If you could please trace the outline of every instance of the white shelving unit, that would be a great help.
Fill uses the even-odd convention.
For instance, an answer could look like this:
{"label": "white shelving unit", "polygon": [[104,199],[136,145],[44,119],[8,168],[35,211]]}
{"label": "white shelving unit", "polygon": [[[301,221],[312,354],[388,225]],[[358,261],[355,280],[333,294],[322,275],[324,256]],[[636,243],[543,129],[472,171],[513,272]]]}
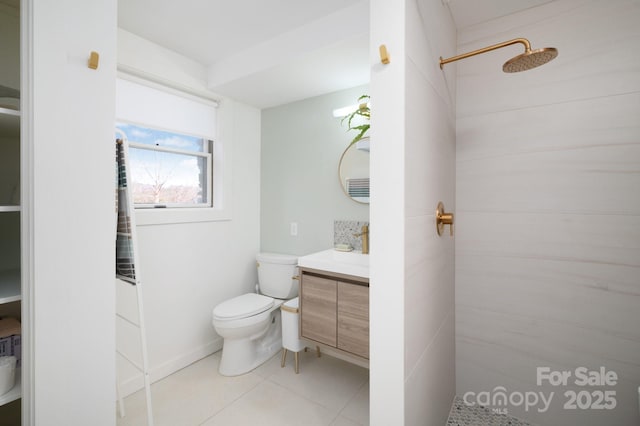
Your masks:
{"label": "white shelving unit", "polygon": [[[19,268],[8,269],[0,270],[0,309],[3,305],[22,301],[21,290],[21,273]],[[0,137],[7,138],[15,138],[19,140],[20,116],[20,111],[0,107]],[[0,395],[0,406],[7,404],[20,399],[22,395],[21,376],[21,370],[18,368],[15,373],[15,386],[5,394]],[[10,200],[0,200],[0,222],[3,219],[2,215],[19,213],[21,209],[20,205],[2,204]],[[2,247],[1,250],[20,250],[19,245],[16,247]],[[20,159],[16,158],[8,161],[19,163]],[[1,228],[0,232],[4,232]]]}
{"label": "white shelving unit", "polygon": [[0,112],[3,116],[4,117],[0,119],[0,123],[9,122],[11,122],[12,119],[9,117],[19,117],[21,112],[17,109],[4,107],[0,107]]}
{"label": "white shelving unit", "polygon": [[[20,220],[22,213],[20,203],[21,181],[20,160],[21,137],[20,130],[21,120],[19,83],[21,79],[20,60],[20,0],[8,2],[0,2],[0,26],[2,33],[0,40],[0,101],[0,317],[16,317],[20,320],[22,308],[21,274],[20,265],[22,238],[20,234]],[[22,398],[21,368],[15,370],[15,386],[8,392],[0,395],[0,407]]]}
{"label": "white shelving unit", "polygon": [[[0,96],[0,144],[4,144],[0,148],[0,166],[3,171],[10,170],[2,175],[3,184],[8,181],[16,189],[3,185],[0,197],[0,232],[2,236],[0,248],[2,255],[17,259],[20,251],[20,242],[15,240],[15,226],[20,223],[16,219],[16,214],[20,215],[21,209],[16,196],[19,192],[19,166],[20,122],[19,99]],[[15,307],[12,308],[7,304],[21,302],[21,273],[19,265],[11,265],[12,262],[1,263],[0,272],[0,316],[4,316],[6,307],[11,308],[8,312],[15,312]],[[13,388],[0,396],[0,406],[10,403],[22,397],[21,371],[19,367],[15,373],[15,384]],[[4,61],[12,57],[6,44],[0,46],[0,60]],[[9,19],[3,15],[1,25],[7,25]],[[0,85],[4,84],[0,78]],[[6,40],[0,40],[1,44]],[[3,238],[8,234],[9,238]]]}

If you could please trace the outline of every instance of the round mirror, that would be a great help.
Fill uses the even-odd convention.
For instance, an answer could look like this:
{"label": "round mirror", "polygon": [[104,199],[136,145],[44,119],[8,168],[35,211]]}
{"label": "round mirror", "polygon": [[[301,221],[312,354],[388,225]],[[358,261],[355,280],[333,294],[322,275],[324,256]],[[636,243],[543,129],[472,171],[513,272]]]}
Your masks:
{"label": "round mirror", "polygon": [[369,204],[369,138],[366,137],[348,147],[343,153],[340,159],[339,166],[339,177],[341,186],[345,194],[353,200],[360,203]]}

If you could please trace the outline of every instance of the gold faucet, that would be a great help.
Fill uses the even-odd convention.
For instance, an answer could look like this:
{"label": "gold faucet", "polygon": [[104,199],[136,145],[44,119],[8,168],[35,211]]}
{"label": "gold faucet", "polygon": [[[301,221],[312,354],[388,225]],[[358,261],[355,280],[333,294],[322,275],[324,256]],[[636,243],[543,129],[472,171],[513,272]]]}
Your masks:
{"label": "gold faucet", "polygon": [[369,229],[368,225],[363,225],[361,229],[361,233],[356,234],[352,234],[357,237],[362,237],[362,254],[369,254]]}

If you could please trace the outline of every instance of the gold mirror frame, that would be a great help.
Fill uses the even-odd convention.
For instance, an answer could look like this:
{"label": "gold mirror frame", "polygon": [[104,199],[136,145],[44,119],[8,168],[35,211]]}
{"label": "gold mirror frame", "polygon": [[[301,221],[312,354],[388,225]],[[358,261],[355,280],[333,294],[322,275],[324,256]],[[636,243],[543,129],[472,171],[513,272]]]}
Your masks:
{"label": "gold mirror frame", "polygon": [[[345,162],[346,164],[345,157],[349,154],[357,154],[361,153],[367,156],[366,166],[367,170],[367,174],[366,178],[369,178],[368,159],[369,154],[368,151],[359,150],[357,147],[357,142],[347,147],[342,154],[339,161],[338,168],[338,177],[340,186],[345,195],[349,198],[355,202],[362,204],[368,204],[371,202],[368,200],[364,201],[358,199],[351,196],[348,191],[346,185],[346,179],[350,177],[344,173],[343,168]],[[361,138],[361,141],[369,142],[369,137]],[[366,176],[362,176],[363,178]]]}

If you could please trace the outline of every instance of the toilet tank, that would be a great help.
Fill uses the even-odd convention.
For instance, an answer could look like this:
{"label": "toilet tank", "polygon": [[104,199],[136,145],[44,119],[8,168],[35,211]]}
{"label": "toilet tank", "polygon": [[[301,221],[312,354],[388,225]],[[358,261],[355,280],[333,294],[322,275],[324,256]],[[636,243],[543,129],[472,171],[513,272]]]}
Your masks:
{"label": "toilet tank", "polygon": [[283,254],[269,253],[259,253],[256,257],[257,262],[258,278],[260,293],[272,297],[280,299],[289,299],[297,296],[299,280],[293,278],[298,276],[297,261],[297,256]]}

